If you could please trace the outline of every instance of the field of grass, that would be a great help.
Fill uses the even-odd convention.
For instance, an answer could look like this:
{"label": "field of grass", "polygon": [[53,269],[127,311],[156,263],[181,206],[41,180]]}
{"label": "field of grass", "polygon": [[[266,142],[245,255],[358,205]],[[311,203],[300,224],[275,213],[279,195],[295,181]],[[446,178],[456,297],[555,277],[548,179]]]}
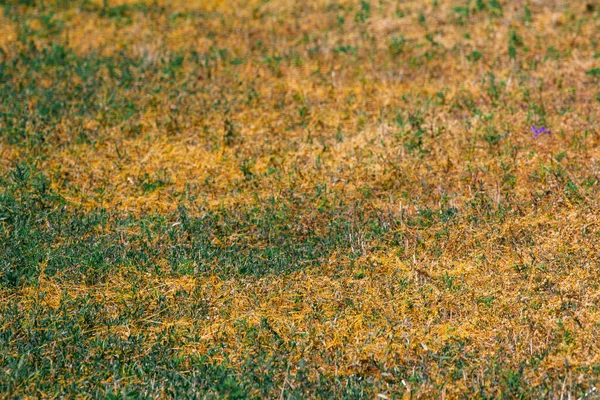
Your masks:
{"label": "field of grass", "polygon": [[0,0],[0,397],[187,398],[598,398],[600,393],[600,4],[595,0],[300,0]]}

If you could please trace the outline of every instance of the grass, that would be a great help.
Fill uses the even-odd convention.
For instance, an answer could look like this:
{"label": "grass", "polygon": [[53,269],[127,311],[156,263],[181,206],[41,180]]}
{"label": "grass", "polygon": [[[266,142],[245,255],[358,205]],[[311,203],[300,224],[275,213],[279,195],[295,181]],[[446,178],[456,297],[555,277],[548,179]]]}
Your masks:
{"label": "grass", "polygon": [[292,3],[281,0],[182,1],[0,0],[0,391],[5,397],[400,398],[595,398],[600,386],[599,236],[599,142],[600,5],[593,1],[511,2],[494,0],[376,1],[320,0]]}

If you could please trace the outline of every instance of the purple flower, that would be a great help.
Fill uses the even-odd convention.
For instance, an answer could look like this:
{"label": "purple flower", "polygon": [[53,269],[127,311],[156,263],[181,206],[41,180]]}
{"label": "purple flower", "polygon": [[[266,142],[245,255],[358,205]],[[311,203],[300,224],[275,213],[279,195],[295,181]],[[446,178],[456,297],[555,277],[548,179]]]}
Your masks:
{"label": "purple flower", "polygon": [[534,126],[530,129],[533,133],[534,138],[536,138],[542,134],[546,133],[547,134],[551,134],[551,131],[547,129],[547,128],[543,126],[539,127]]}

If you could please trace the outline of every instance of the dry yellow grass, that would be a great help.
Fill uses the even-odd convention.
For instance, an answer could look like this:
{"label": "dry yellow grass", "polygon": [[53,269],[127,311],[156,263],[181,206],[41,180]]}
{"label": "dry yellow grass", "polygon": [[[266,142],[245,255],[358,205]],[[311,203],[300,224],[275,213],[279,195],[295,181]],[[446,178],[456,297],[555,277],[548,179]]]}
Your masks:
{"label": "dry yellow grass", "polygon": [[[7,247],[0,298],[5,304],[0,322],[5,333],[1,387],[6,395],[55,396],[103,396],[135,392],[132,396],[329,397],[595,397],[600,379],[600,288],[598,280],[599,201],[600,15],[596,1],[511,2],[442,0],[418,1],[119,1],[102,2],[5,2],[0,18],[0,56],[6,99],[1,105],[0,136],[0,238]],[[87,230],[53,234],[34,246],[17,237],[18,209],[26,228],[43,232],[77,225],[76,220],[104,209],[107,221]],[[20,184],[17,165],[24,162],[47,177],[53,197],[38,199],[36,184]],[[241,393],[221,381],[195,381],[198,365],[223,366]],[[287,265],[250,271],[241,265],[254,256],[258,265],[278,265],[277,250]],[[98,246],[117,250],[94,261],[86,261]],[[188,392],[173,390],[175,378],[161,370],[182,375]],[[47,60],[58,45],[68,54],[57,65]],[[53,255],[89,240],[90,246],[56,259]],[[288,243],[320,249],[286,254]],[[155,363],[156,372],[134,372],[137,364]],[[33,340],[34,332],[60,332],[76,332]],[[137,337],[143,337],[138,347],[117,357]],[[552,133],[533,136],[531,127],[546,127]],[[39,246],[47,256],[27,261]],[[28,121],[19,135],[18,120]],[[61,354],[63,343],[74,355]]]}

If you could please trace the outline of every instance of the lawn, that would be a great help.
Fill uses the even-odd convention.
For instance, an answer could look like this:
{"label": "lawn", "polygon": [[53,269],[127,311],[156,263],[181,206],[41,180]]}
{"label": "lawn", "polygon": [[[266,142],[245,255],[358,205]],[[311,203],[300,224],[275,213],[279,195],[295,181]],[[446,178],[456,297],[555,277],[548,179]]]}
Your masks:
{"label": "lawn", "polygon": [[534,0],[143,0],[0,0],[0,397],[13,398],[565,398],[598,398],[600,389],[600,1]]}

